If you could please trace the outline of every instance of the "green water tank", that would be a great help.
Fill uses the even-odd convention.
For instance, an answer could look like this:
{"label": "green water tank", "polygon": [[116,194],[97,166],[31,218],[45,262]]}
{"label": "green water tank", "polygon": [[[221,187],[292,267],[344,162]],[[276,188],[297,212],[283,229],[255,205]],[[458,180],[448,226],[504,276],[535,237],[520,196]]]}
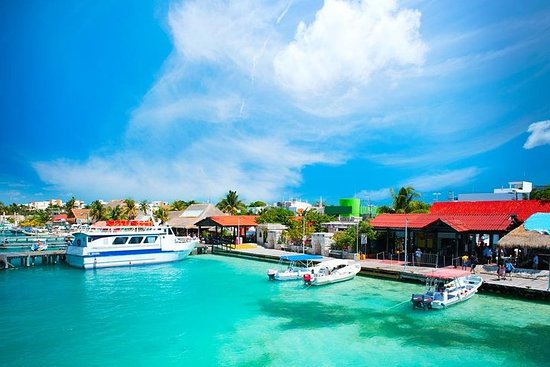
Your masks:
{"label": "green water tank", "polygon": [[360,199],[356,198],[343,198],[345,199],[340,199],[339,202],[340,206],[347,206],[352,208],[351,212],[351,216],[358,217],[360,216]]}

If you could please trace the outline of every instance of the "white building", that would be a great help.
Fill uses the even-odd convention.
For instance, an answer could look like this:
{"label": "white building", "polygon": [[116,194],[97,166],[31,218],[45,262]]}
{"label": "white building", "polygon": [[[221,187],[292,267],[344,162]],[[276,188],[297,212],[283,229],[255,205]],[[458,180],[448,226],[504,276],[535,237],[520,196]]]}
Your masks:
{"label": "white building", "polygon": [[525,194],[528,199],[533,187],[531,182],[521,181],[516,181],[514,182],[509,182],[509,188],[504,188],[494,189],[492,193],[476,193],[458,194],[458,201],[496,201],[519,200],[523,200]]}

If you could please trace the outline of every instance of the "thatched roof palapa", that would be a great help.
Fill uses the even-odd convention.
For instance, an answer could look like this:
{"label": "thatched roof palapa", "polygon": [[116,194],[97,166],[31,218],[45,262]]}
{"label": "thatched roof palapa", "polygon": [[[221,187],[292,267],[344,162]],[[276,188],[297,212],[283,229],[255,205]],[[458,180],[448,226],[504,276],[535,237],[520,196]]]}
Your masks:
{"label": "thatched roof palapa", "polygon": [[537,232],[537,231],[526,231],[523,224],[503,237],[499,241],[499,245],[503,247],[510,248],[514,248],[518,247],[523,248],[545,248],[550,249],[550,235]]}

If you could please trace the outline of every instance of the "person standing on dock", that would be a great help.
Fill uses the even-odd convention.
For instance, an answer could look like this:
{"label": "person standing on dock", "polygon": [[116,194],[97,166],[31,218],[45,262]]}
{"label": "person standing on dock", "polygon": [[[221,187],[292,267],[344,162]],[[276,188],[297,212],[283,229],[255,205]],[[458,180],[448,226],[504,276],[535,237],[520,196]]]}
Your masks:
{"label": "person standing on dock", "polygon": [[469,256],[465,254],[461,258],[462,266],[462,270],[466,270],[466,269],[469,264],[468,265]]}
{"label": "person standing on dock", "polygon": [[417,248],[416,252],[415,253],[415,257],[417,267],[421,262],[422,252],[420,248]]}
{"label": "person standing on dock", "polygon": [[538,270],[539,259],[537,254],[535,254],[533,258],[533,264],[532,266],[534,270]]}

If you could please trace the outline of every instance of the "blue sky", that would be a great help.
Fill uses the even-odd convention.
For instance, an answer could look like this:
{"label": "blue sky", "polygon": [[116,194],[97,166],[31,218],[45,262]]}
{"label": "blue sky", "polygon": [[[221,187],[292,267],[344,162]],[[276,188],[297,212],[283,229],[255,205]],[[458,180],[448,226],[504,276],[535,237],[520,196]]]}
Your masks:
{"label": "blue sky", "polygon": [[138,200],[218,200],[233,189],[245,200],[278,201],[292,197],[336,203],[339,198],[356,196],[377,203],[389,202],[389,188],[411,185],[423,194],[422,199],[431,203],[434,194],[488,192],[520,179],[550,185],[550,4],[546,1],[316,1],[312,0],[186,1],[6,1],[0,2],[0,109],[2,125],[2,149],[0,171],[0,202],[9,203],[74,197],[85,200],[131,198]]}

